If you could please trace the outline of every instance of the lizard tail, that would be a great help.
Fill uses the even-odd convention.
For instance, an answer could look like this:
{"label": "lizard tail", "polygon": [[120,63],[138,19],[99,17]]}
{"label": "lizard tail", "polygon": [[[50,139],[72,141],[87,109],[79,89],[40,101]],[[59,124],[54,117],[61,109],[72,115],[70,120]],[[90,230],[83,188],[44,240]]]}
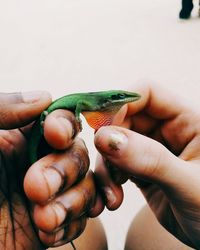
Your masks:
{"label": "lizard tail", "polygon": [[32,130],[31,139],[30,139],[28,147],[30,163],[32,164],[38,160],[38,148],[40,141],[42,137],[42,135],[40,131],[40,119],[38,119],[33,126]]}

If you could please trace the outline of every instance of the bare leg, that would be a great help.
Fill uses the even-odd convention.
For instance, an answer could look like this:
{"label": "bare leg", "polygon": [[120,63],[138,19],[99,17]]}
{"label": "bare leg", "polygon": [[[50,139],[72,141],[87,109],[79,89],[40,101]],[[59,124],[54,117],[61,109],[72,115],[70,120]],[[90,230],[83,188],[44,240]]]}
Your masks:
{"label": "bare leg", "polygon": [[157,221],[149,207],[145,206],[136,216],[131,224],[131,225],[128,232],[126,241],[125,250],[188,250],[192,249],[179,241],[164,229]]}
{"label": "bare leg", "polygon": [[[87,223],[87,226],[83,234],[75,240],[73,242],[77,250],[108,250],[106,238],[105,234],[104,229],[99,219],[89,219]],[[66,244],[66,245],[56,248],[49,248],[49,250],[73,250],[72,246],[70,244]]]}

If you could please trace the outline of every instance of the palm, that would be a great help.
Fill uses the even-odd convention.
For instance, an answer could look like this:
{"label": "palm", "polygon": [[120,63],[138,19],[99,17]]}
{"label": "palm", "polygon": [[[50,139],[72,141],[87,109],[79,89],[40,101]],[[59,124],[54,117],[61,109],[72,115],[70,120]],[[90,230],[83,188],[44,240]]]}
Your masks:
{"label": "palm", "polygon": [[4,131],[6,130],[0,130],[0,199],[0,249],[10,249],[8,250],[16,249],[18,250],[23,249],[44,249],[41,245],[38,239],[33,225],[31,220],[30,213],[28,208],[28,204],[23,191],[23,177],[28,166],[27,162],[26,151],[27,146],[26,139],[20,131],[16,129],[17,130]]}

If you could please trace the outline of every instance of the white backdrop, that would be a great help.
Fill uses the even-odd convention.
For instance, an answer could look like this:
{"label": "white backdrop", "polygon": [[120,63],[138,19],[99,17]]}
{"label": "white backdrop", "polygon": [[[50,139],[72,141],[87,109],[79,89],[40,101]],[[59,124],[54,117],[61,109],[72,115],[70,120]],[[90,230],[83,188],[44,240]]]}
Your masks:
{"label": "white backdrop", "polygon": [[[118,88],[123,89],[135,83],[138,79],[145,78],[152,79],[189,98],[198,105],[200,104],[200,74],[199,69],[200,47],[200,34],[199,29],[200,21],[197,17],[197,1],[192,19],[188,21],[179,21],[178,16],[181,0],[169,0],[165,1],[155,0],[148,1],[134,0],[56,0],[36,0],[32,1],[22,0],[0,0],[0,92],[24,91],[36,89],[48,89],[54,98],[77,91],[89,91]],[[131,219],[144,203],[143,198],[135,186],[129,183],[125,185],[125,201],[120,209],[115,212],[105,211],[101,217],[105,226],[108,236],[110,250],[121,250],[125,239],[125,234]],[[87,127],[83,134],[92,156],[94,151],[91,132]],[[91,157],[91,168],[94,164],[94,157]]]}

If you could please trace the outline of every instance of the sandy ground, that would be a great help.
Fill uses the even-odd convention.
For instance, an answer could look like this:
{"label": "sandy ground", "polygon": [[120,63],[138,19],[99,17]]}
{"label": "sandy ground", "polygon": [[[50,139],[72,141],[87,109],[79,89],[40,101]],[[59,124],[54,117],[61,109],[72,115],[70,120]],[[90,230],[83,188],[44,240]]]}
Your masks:
{"label": "sandy ground", "polygon": [[[56,1],[50,0],[38,1],[12,0],[14,1],[0,1],[0,84],[2,92],[25,91],[36,89],[45,89],[50,91],[54,98],[77,91],[91,91],[117,88],[124,89],[130,86],[134,89],[134,83],[139,79],[151,79],[187,97],[198,105],[200,104],[200,79],[199,74],[200,35],[199,30],[200,21],[197,15],[197,0],[191,19],[187,21],[181,21],[177,18],[180,7],[180,0],[170,0],[166,1],[154,0],[148,1],[134,0],[60,0]],[[110,250],[119,250],[123,249],[125,234],[131,219],[144,203],[143,197],[133,184],[127,183],[125,187],[125,200],[120,209],[114,212],[105,211],[101,217],[105,226],[108,237]],[[91,153],[91,167],[94,167],[94,149],[90,130],[86,128],[83,134]]]}

